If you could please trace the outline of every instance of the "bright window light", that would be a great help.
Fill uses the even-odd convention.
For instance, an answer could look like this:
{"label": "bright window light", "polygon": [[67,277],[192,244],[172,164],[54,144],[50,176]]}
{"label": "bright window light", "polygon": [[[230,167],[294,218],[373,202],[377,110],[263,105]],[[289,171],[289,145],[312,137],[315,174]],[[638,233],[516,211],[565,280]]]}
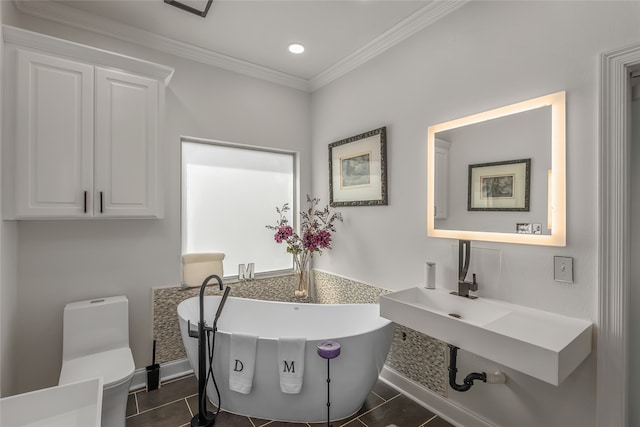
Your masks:
{"label": "bright window light", "polygon": [[293,265],[292,257],[286,251],[284,246],[277,244],[273,238],[273,232],[264,226],[276,224],[278,217],[275,209],[286,203],[296,212],[293,198],[295,178],[295,153],[263,150],[225,143],[207,142],[182,141],[182,167],[183,253],[221,252],[226,254],[223,264],[225,277],[235,275],[239,264],[255,263],[255,273],[291,269]]}

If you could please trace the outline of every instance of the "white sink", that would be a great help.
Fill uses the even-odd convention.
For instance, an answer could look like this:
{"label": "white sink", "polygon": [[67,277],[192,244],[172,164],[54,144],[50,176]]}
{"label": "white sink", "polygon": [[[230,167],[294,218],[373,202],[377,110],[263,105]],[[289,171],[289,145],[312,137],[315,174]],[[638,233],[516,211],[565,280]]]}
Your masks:
{"label": "white sink", "polygon": [[569,317],[486,298],[470,299],[452,295],[447,290],[416,287],[380,296],[380,315],[397,323],[527,374],[554,385],[558,385],[591,353],[592,341],[592,322]]}
{"label": "white sink", "polygon": [[103,384],[102,377],[89,380],[48,388],[0,399],[0,426],[5,427],[101,427],[101,419]]}
{"label": "white sink", "polygon": [[437,290],[429,290],[416,287],[391,294],[391,298],[400,301],[410,303],[417,306],[426,308],[431,312],[444,316],[451,316],[463,322],[481,326],[496,320],[511,312],[508,308],[492,303],[486,300],[462,298],[452,295],[448,292]]}

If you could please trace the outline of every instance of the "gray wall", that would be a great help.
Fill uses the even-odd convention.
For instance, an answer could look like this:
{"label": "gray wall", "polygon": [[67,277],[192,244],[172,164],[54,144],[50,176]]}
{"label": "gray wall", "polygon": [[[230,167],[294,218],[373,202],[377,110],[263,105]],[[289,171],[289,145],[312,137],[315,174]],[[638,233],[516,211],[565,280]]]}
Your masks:
{"label": "gray wall", "polygon": [[62,312],[66,302],[110,295],[127,295],[130,305],[130,341],[137,369],[151,364],[152,332],[152,287],[180,284],[181,229],[180,200],[180,136],[191,136],[299,151],[302,171],[300,178],[302,195],[310,189],[310,127],[309,94],[143,48],[23,15],[18,23],[24,28],[175,67],[175,74],[167,91],[165,130],[162,140],[167,160],[163,173],[165,181],[165,219],[154,220],[18,221],[17,244],[18,291],[17,296],[17,345],[12,352],[20,358],[16,368],[19,392],[57,384],[61,361],[62,339]]}
{"label": "gray wall", "polygon": [[[428,126],[489,109],[566,89],[567,95],[567,247],[555,248],[493,243],[473,242],[473,247],[494,249],[502,255],[495,279],[479,274],[480,293],[536,308],[597,321],[597,233],[599,54],[640,40],[640,2],[472,2],[312,95],[313,153],[315,165],[313,177],[314,194],[324,195],[328,193],[327,144],[386,124],[388,139],[389,206],[341,208],[345,219],[333,241],[331,254],[317,259],[314,267],[373,285],[396,290],[422,284],[424,261],[437,261],[437,286],[454,289],[458,258],[453,249],[454,241],[426,237],[426,143]],[[474,387],[467,393],[450,392],[449,398],[495,425],[524,427],[553,426],[595,426],[595,357],[593,353],[560,387],[554,387],[507,369],[508,382],[504,385]],[[553,255],[574,256],[575,284],[553,282]],[[463,351],[459,356],[459,372],[492,371],[502,367]]]}
{"label": "gray wall", "polygon": [[[167,94],[166,146],[169,160],[166,167],[166,218],[161,220],[59,221],[19,221],[15,239],[9,224],[0,231],[3,261],[1,275],[3,389],[7,372],[14,373],[19,392],[56,384],[60,366],[62,311],[65,302],[112,294],[126,294],[131,302],[131,340],[137,367],[149,365],[151,344],[151,288],[178,284],[180,268],[179,136],[186,135],[301,151],[301,194],[311,191],[325,201],[328,195],[327,144],[384,125],[388,126],[389,207],[341,208],[346,221],[338,226],[331,251],[314,260],[317,268],[379,287],[398,290],[421,283],[424,260],[437,261],[439,286],[453,287],[456,267],[452,241],[426,238],[426,130],[429,125],[560,90],[567,90],[567,179],[568,245],[565,249],[473,242],[474,247],[488,249],[500,254],[501,266],[494,283],[485,284],[479,276],[480,288],[496,290],[488,295],[542,309],[593,320],[597,318],[597,183],[599,53],[640,40],[640,6],[638,2],[473,2],[311,95],[299,92],[49,22],[2,12],[3,22],[176,67],[176,74]],[[558,388],[507,369],[508,384],[479,386],[464,394],[451,392],[450,399],[498,426],[595,426],[595,359],[593,355]],[[552,261],[554,254],[575,257],[575,285],[553,282]],[[497,370],[496,364],[463,351],[459,355],[459,371]],[[17,287],[6,267],[17,264]]]}

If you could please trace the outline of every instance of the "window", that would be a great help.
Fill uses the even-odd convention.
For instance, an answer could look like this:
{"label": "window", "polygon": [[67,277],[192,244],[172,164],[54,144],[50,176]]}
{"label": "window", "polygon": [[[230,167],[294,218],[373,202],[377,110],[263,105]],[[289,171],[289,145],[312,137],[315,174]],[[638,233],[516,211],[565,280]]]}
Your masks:
{"label": "window", "polygon": [[225,275],[230,276],[237,274],[239,264],[255,263],[255,273],[289,269],[293,268],[293,260],[284,247],[273,240],[273,232],[264,226],[276,223],[278,218],[275,208],[287,202],[292,208],[290,212],[294,212],[295,164],[296,158],[294,153],[263,150],[232,144],[209,141],[182,140],[182,171],[183,253],[212,252],[222,252],[226,254],[224,261]]}

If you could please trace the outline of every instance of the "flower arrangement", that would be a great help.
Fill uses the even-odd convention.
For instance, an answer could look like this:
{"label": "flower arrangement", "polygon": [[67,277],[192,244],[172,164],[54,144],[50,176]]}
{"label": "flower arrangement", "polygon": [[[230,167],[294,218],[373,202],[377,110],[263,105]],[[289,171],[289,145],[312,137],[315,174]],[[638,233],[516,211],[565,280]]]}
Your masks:
{"label": "flower arrangement", "polygon": [[296,296],[306,297],[308,292],[307,285],[307,278],[309,263],[315,252],[321,254],[323,249],[331,249],[332,233],[336,231],[334,222],[343,220],[341,212],[332,212],[328,205],[321,210],[317,209],[320,199],[307,196],[308,209],[300,212],[300,234],[296,233],[285,216],[290,209],[286,203],[280,208],[276,207],[276,211],[279,215],[279,219],[275,226],[267,225],[267,229],[275,230],[274,239],[277,243],[286,243],[288,252],[294,255],[294,262],[295,268],[299,275],[299,283]]}

